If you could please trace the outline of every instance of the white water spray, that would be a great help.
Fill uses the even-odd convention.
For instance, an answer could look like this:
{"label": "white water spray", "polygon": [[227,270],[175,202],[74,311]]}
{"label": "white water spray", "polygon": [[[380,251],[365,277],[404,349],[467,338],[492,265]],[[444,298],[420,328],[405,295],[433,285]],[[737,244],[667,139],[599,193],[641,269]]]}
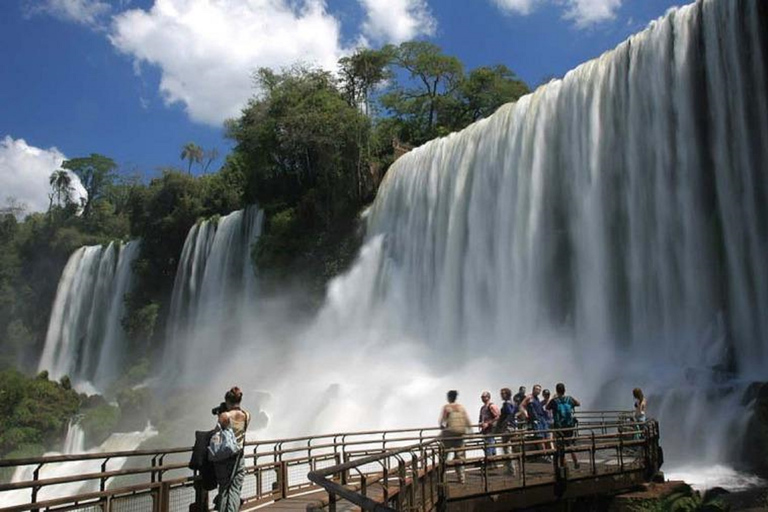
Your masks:
{"label": "white water spray", "polygon": [[[49,452],[44,456],[73,455],[88,453],[98,453],[136,450],[143,442],[158,434],[149,424],[144,431],[112,434],[101,446],[90,450],[85,450],[85,437],[84,432],[77,421],[70,421],[62,452]],[[102,460],[92,460],[46,464],[40,470],[39,479],[46,479],[84,474],[97,473],[101,471]],[[99,487],[99,480],[85,482],[76,482],[43,487],[38,494],[38,502],[50,499],[83,493],[97,491]],[[5,506],[29,503],[31,492],[30,488],[0,493],[0,503]],[[16,482],[32,480],[36,465],[18,467],[15,471],[11,481]],[[110,458],[109,465],[110,470],[120,470],[125,464],[128,458],[122,457]]]}
{"label": "white water spray", "polygon": [[171,304],[171,314],[168,322],[165,358],[180,363],[167,370],[177,378],[195,378],[215,360],[219,354],[241,338],[244,323],[253,313],[253,305],[256,294],[256,282],[251,253],[253,247],[261,233],[263,222],[263,213],[256,205],[223,217],[201,221],[191,228],[184,245],[175,280]]}

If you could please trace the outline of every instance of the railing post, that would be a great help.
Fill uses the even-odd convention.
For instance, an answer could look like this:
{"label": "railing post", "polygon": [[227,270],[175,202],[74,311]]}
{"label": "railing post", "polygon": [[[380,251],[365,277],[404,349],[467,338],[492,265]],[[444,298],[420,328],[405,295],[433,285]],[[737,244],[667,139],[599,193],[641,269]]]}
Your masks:
{"label": "railing post", "polygon": [[279,485],[280,497],[284,499],[288,497],[288,478],[287,461],[280,461],[279,466]]}
{"label": "railing post", "polygon": [[526,486],[526,453],[525,436],[524,434],[520,437],[521,441],[521,468],[523,488]]}
{"label": "railing post", "polygon": [[[106,480],[108,479],[102,476],[100,479],[100,491],[103,491],[102,492],[106,490]],[[101,472],[102,474],[106,472],[107,468],[107,462],[111,459],[108,457],[106,458],[105,458],[101,466]]]}
{"label": "railing post", "polygon": [[591,433],[591,444],[592,444],[590,461],[591,465],[592,473],[593,475],[597,475],[596,459],[596,445],[594,429]]}
{"label": "railing post", "polygon": [[[31,503],[36,503],[37,501],[38,493],[41,487],[39,486],[33,486],[32,489]],[[45,463],[40,463],[33,472],[33,481],[37,482],[39,479],[39,475],[40,471],[44,464]],[[38,510],[34,509],[36,511]]]}
{"label": "railing post", "polygon": [[160,501],[159,512],[170,512],[170,483],[164,481],[160,487]]}
{"label": "railing post", "polygon": [[405,510],[404,503],[407,481],[406,469],[404,460],[403,460],[398,457],[398,474],[399,488],[397,494],[397,510],[401,510]]}

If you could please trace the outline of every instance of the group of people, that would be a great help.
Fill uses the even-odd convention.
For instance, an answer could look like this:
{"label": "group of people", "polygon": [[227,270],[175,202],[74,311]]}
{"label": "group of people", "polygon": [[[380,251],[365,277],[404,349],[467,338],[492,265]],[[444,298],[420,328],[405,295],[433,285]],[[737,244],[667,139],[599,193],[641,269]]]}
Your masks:
{"label": "group of people", "polygon": [[[484,450],[487,457],[496,456],[497,439],[501,440],[503,453],[511,456],[514,446],[510,441],[513,433],[528,429],[532,432],[541,450],[554,450],[553,430],[565,446],[572,445],[575,437],[577,420],[573,409],[581,405],[580,401],[566,394],[565,384],[559,382],[555,388],[556,393],[554,398],[548,389],[542,389],[541,384],[534,384],[531,394],[526,394],[526,386],[520,386],[518,393],[513,396],[510,388],[500,389],[501,407],[492,402],[490,391],[483,391],[481,395],[482,405],[479,412],[479,431],[483,436]],[[456,401],[459,392],[452,390],[447,393],[448,402],[442,409],[439,423],[442,430],[443,443],[449,456],[464,459],[463,436],[471,431],[470,419],[464,407]],[[645,421],[646,402],[641,388],[635,388],[633,392],[634,400],[634,421]],[[510,457],[505,460],[505,469],[508,474],[515,474],[514,459]],[[463,463],[457,470],[460,483],[465,480]],[[571,451],[571,457],[575,468],[579,468],[579,462],[575,453]],[[565,455],[561,451],[559,464],[565,466]],[[553,462],[549,456],[543,456],[544,461]]]}

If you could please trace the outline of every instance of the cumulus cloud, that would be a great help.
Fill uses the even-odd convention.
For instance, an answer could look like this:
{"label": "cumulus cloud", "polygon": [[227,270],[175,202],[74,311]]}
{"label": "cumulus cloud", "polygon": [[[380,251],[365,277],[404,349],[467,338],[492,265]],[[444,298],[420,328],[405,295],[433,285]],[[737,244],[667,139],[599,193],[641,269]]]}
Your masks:
{"label": "cumulus cloud", "polygon": [[326,9],[325,2],[321,0],[169,0],[156,0],[150,10],[130,9],[115,16],[110,40],[115,47],[138,63],[158,66],[161,72],[160,90],[166,104],[182,103],[193,121],[217,125],[227,118],[236,116],[253,92],[251,72],[260,67],[282,68],[298,61],[334,70],[337,61],[344,53],[340,40],[340,24]]}
{"label": "cumulus cloud", "polygon": [[564,17],[573,20],[578,28],[584,28],[594,24],[614,19],[618,10],[621,6],[622,0],[569,0]]}
{"label": "cumulus cloud", "polygon": [[509,13],[514,13],[524,15],[531,13],[536,5],[537,4],[541,3],[541,0],[491,0],[496,5],[503,11]]}
{"label": "cumulus cloud", "polygon": [[[49,203],[48,194],[50,190],[49,179],[52,172],[59,169],[66,157],[56,148],[43,149],[28,145],[24,139],[14,139],[7,135],[0,142],[0,189],[3,203],[11,198],[27,206],[27,212],[46,211]],[[85,192],[77,177],[72,174],[75,191],[72,198],[85,197]]]}
{"label": "cumulus cloud", "polygon": [[505,13],[511,14],[528,15],[538,7],[548,2],[557,5],[562,6],[564,10],[563,15],[565,19],[572,20],[577,28],[585,28],[601,22],[609,21],[616,17],[616,13],[621,6],[623,0],[490,0]]}
{"label": "cumulus cloud", "polygon": [[111,6],[108,4],[99,0],[45,0],[32,4],[27,4],[27,15],[43,14],[48,14],[64,21],[68,21],[90,26],[97,26],[101,17],[107,15],[111,10]]}
{"label": "cumulus cloud", "polygon": [[398,43],[409,40],[421,35],[433,35],[436,28],[436,22],[431,13],[425,0],[389,0],[385,2],[380,0],[358,0],[367,14],[362,28],[365,36],[379,43],[386,42]]}

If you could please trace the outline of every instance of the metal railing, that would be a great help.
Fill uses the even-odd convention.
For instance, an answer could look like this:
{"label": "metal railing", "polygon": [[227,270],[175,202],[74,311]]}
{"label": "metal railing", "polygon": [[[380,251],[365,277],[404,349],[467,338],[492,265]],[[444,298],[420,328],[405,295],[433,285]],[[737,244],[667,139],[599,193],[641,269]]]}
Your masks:
{"label": "metal railing", "polygon": [[[460,454],[448,462],[445,438],[436,437],[416,445],[389,451],[310,473],[308,478],[326,490],[330,498],[316,507],[335,512],[337,502],[345,499],[364,510],[387,511],[417,511],[444,510],[449,501],[544,486],[552,486],[556,497],[565,493],[569,481],[609,477],[612,490],[616,484],[610,477],[630,472],[641,474],[643,480],[650,480],[662,464],[657,421],[641,422],[632,421],[628,413],[619,410],[579,414],[579,425],[571,429],[548,430],[541,432],[525,430],[491,434],[472,434],[461,436],[462,447],[449,450]],[[357,471],[366,476],[363,486],[345,485],[343,475],[351,471]],[[474,480],[469,484],[450,485],[449,471],[468,474]],[[573,454],[585,464],[584,471],[569,473],[566,458]],[[505,452],[500,455],[489,455],[489,440],[495,441],[494,448]],[[360,467],[379,465],[381,469],[374,473],[361,472]],[[499,473],[497,465],[502,465],[508,472]],[[528,468],[538,466],[535,476]],[[508,470],[517,467],[513,474]]]}
{"label": "metal railing", "polygon": [[[458,464],[446,461],[438,427],[331,434],[251,442],[246,443],[244,456],[246,474],[242,495],[246,506],[251,507],[322,489],[329,491],[326,497],[318,499],[318,506],[333,509],[339,500],[352,501],[367,510],[376,510],[376,504],[395,509],[431,510],[441,499],[447,471]],[[17,482],[0,484],[0,512],[23,512],[35,510],[60,510],[113,512],[132,511],[172,512],[187,511],[193,503],[200,511],[210,509],[213,496],[200,490],[199,477],[186,469],[192,448],[177,448],[166,450],[145,450],[0,460],[0,468],[28,467],[29,476]],[[635,431],[640,425],[621,423],[624,433],[616,437],[618,412],[579,413],[579,431],[590,433],[593,448],[624,442],[623,447],[641,446],[643,441]],[[464,451],[469,455],[464,463],[470,471],[486,475],[486,482],[493,487],[486,470],[492,462],[506,460],[505,456],[487,457],[481,451],[485,435],[467,435]],[[536,443],[527,432],[506,439],[506,443],[514,443],[520,453],[513,456],[524,469],[527,457],[537,454]],[[28,493],[29,499],[23,503],[5,507],[9,493]],[[58,477],[47,470],[57,468]],[[580,445],[567,451],[586,449]],[[354,499],[367,503],[364,507]]]}

